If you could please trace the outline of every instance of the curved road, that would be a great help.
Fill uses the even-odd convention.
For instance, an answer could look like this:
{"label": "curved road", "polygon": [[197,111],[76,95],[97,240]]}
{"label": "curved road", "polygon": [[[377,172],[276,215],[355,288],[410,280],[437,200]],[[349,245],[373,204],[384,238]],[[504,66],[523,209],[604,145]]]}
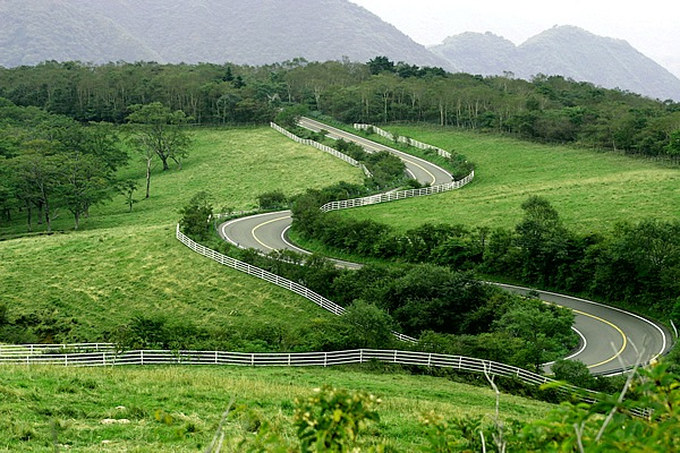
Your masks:
{"label": "curved road", "polygon": [[[539,290],[539,296],[543,300],[573,309],[576,315],[574,328],[581,338],[581,344],[578,350],[568,357],[585,363],[593,374],[600,375],[615,374],[634,365],[638,354],[635,349],[643,352],[642,363],[650,363],[671,347],[670,335],[664,327],[640,316],[623,310],[578,298]],[[224,239],[241,248],[254,248],[266,253],[276,250],[287,249],[306,254],[310,253],[296,246],[286,239],[286,233],[292,222],[291,212],[287,210],[236,219],[224,223],[219,226],[219,233]],[[434,164],[409,156],[417,165],[412,168],[419,181],[429,180],[438,184],[451,181],[451,176]],[[305,119],[304,126],[316,130],[324,129],[329,131],[329,136],[354,141],[366,147],[371,143],[375,150],[384,150],[398,154],[403,153],[320,123]],[[525,295],[530,289],[510,285],[493,283],[507,290]],[[340,266],[357,268],[361,265],[333,259]]]}

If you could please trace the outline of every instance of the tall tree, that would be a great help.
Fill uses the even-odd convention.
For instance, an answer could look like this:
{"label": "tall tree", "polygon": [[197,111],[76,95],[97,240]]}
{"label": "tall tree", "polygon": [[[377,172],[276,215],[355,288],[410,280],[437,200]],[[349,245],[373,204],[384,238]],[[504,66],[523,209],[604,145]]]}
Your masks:
{"label": "tall tree", "polygon": [[60,180],[58,190],[67,208],[74,217],[75,224],[74,229],[78,230],[81,216],[89,211],[90,206],[100,202],[107,198],[109,186],[106,163],[91,155],[76,152],[59,156],[61,161],[59,166]]}
{"label": "tall tree", "polygon": [[47,233],[51,232],[52,208],[51,202],[59,183],[58,157],[54,154],[54,144],[45,140],[33,140],[25,144],[22,154],[14,159],[15,168],[21,193],[20,197],[25,200],[28,210],[28,217],[29,231],[31,227],[31,215],[30,206],[32,202],[42,210],[47,228]]}
{"label": "tall tree", "polygon": [[133,137],[133,141],[138,148],[145,148],[156,154],[161,160],[164,172],[169,169],[168,160],[173,160],[181,170],[181,159],[187,156],[190,138],[182,128],[187,119],[185,113],[179,110],[173,112],[158,101],[147,105],[135,105],[131,107],[132,112],[127,118],[129,122],[137,125]]}

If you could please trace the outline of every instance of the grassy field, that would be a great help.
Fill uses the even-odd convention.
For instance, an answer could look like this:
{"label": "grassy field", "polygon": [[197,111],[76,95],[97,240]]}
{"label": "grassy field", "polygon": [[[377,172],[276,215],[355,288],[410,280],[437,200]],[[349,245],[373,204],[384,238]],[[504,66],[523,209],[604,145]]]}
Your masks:
{"label": "grassy field", "polygon": [[476,164],[476,177],[473,183],[464,189],[443,194],[333,213],[332,215],[349,216],[360,219],[371,219],[390,224],[401,230],[409,229],[426,222],[460,224],[471,226],[513,227],[522,216],[520,204],[531,195],[545,196],[560,213],[567,225],[581,231],[600,231],[608,229],[617,221],[628,220],[635,221],[651,217],[668,220],[680,218],[680,169],[611,153],[605,153],[563,146],[552,146],[525,142],[507,138],[428,126],[387,126],[389,131],[464,154]]}
{"label": "grassy field", "polygon": [[[163,367],[88,369],[3,367],[0,385],[0,451],[63,451],[86,452],[117,451],[146,452],[169,451],[178,452],[199,451],[209,445],[222,414],[232,400],[236,408],[226,427],[227,443],[247,434],[247,428],[256,418],[272,421],[289,437],[295,436],[291,422],[295,398],[311,397],[312,389],[327,385],[349,389],[367,391],[383,399],[378,409],[380,421],[368,430],[373,441],[385,441],[397,451],[416,451],[425,445],[424,432],[419,420],[419,415],[432,411],[446,418],[457,416],[483,416],[490,422],[496,398],[490,389],[469,386],[434,377],[360,370],[355,368],[313,369],[264,369],[225,367]],[[504,394],[501,399],[502,417],[526,421],[539,419],[549,411],[551,405]],[[129,422],[106,424],[105,419],[124,419]]]}
{"label": "grassy field", "polygon": [[[333,316],[287,291],[219,265],[194,253],[174,239],[174,228],[179,216],[178,211],[197,191],[208,190],[213,194],[215,205],[241,209],[254,208],[256,196],[263,192],[278,189],[290,194],[312,187],[322,187],[340,180],[359,181],[363,178],[359,170],[315,149],[296,144],[269,128],[241,128],[222,130],[201,129],[195,133],[195,144],[181,171],[174,169],[163,174],[158,168],[152,178],[151,198],[136,204],[130,214],[121,195],[104,205],[92,209],[92,216],[83,222],[81,231],[73,232],[71,219],[63,212],[54,227],[65,231],[51,236],[34,236],[0,242],[0,296],[9,309],[10,318],[37,313],[63,319],[71,319],[72,336],[58,340],[92,341],[105,339],[111,331],[135,315],[155,313],[192,320],[196,323],[227,331],[248,326],[258,329],[268,329],[272,325],[301,326],[315,317]],[[123,177],[132,177],[143,187],[143,164],[133,160],[123,172]],[[25,225],[19,219],[15,224],[1,231],[8,236],[25,230]]]}

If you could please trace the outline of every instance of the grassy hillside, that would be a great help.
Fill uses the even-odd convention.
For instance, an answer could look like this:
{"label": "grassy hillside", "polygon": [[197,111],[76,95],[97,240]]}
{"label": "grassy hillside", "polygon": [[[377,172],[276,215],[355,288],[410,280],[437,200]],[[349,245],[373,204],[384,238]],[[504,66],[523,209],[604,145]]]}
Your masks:
{"label": "grassy hillside", "polygon": [[[61,341],[76,340],[102,340],[112,331],[135,315],[161,314],[171,319],[183,319],[233,335],[245,330],[255,337],[275,326],[302,327],[314,317],[332,316],[307,301],[284,290],[226,268],[195,254],[174,239],[174,227],[179,216],[177,211],[199,190],[210,190],[216,201],[215,205],[241,209],[254,208],[256,196],[265,191],[280,189],[289,194],[311,187],[321,187],[340,180],[360,181],[362,176],[359,170],[315,149],[296,144],[268,128],[244,128],[224,130],[200,130],[195,133],[195,144],[181,172],[174,169],[163,174],[158,168],[153,175],[151,197],[136,204],[132,213],[128,213],[122,196],[92,210],[91,217],[81,225],[84,231],[0,241],[0,296],[9,309],[9,318],[35,315],[44,320],[59,319],[67,322],[70,333],[54,339]],[[143,188],[143,165],[133,160],[122,176],[136,178],[139,186]],[[63,212],[54,227],[69,231],[73,222]],[[10,228],[6,228],[1,232],[8,235],[26,230],[20,219]]]}
{"label": "grassy hillside", "polygon": [[[271,420],[290,436],[294,436],[291,424],[295,398],[310,396],[313,389],[326,385],[371,392],[384,401],[378,407],[380,421],[369,430],[374,441],[386,441],[398,451],[416,451],[425,444],[423,427],[419,422],[419,415],[432,411],[446,418],[457,416],[483,416],[490,422],[494,410],[495,398],[492,390],[454,383],[440,378],[360,371],[356,369],[265,369],[222,367],[168,367],[85,369],[4,367],[0,393],[0,451],[54,451],[55,435],[61,451],[126,451],[145,452],[168,451],[199,451],[209,445],[222,414],[232,400],[236,408],[226,427],[227,442],[234,441],[247,432],[243,429],[258,419]],[[545,415],[550,408],[549,404],[503,395],[501,401],[501,415],[522,421],[535,420]],[[103,419],[128,419],[129,423],[103,424]],[[243,405],[254,412],[245,418]]]}
{"label": "grassy hillside", "polygon": [[541,195],[548,199],[559,212],[568,226],[584,231],[600,231],[608,229],[616,222],[625,220],[636,221],[651,217],[668,220],[680,218],[680,169],[610,153],[602,153],[562,146],[535,144],[502,137],[478,134],[430,126],[389,126],[390,131],[464,154],[476,164],[476,177],[473,183],[461,190],[433,196],[413,199],[333,213],[337,215],[376,220],[390,224],[401,230],[412,228],[426,222],[464,224],[470,226],[513,227],[522,216],[520,204],[531,195]]}

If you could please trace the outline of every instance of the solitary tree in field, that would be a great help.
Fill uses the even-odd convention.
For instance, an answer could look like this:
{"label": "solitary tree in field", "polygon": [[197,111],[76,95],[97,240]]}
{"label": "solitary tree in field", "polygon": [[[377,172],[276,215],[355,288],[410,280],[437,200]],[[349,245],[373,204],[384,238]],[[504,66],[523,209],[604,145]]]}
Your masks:
{"label": "solitary tree in field", "polygon": [[173,160],[181,170],[181,159],[186,157],[190,143],[190,138],[181,127],[187,120],[185,113],[179,110],[174,112],[159,102],[155,102],[147,105],[135,105],[131,107],[132,112],[127,118],[129,122],[137,125],[133,137],[133,141],[136,146],[151,151],[161,159],[164,171],[169,169],[168,161]]}

